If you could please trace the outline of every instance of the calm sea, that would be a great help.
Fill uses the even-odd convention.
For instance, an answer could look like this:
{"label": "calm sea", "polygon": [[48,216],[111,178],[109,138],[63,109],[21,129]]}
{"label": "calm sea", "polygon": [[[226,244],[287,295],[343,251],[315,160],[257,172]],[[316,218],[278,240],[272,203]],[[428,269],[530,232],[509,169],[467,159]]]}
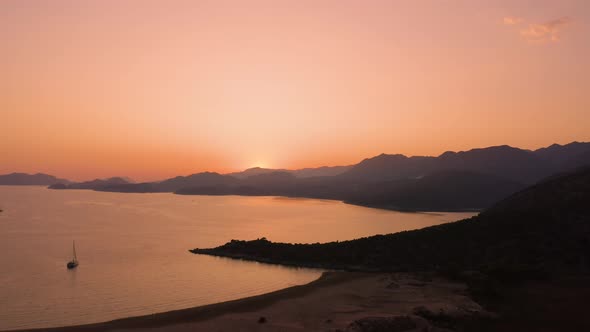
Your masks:
{"label": "calm sea", "polygon": [[[468,217],[474,213],[402,213],[354,206],[335,201],[270,197],[206,196],[185,196],[169,194],[126,194],[71,190],[57,191],[39,187],[0,186],[0,243],[0,330],[81,324],[167,311],[255,295],[312,281],[322,273],[317,270],[285,267],[196,255],[187,252],[190,248],[218,246],[232,239],[252,239],[263,237],[276,241],[307,243],[340,240],[425,227]],[[80,266],[74,270],[67,270],[65,265],[72,257],[72,240],[75,240]]]}

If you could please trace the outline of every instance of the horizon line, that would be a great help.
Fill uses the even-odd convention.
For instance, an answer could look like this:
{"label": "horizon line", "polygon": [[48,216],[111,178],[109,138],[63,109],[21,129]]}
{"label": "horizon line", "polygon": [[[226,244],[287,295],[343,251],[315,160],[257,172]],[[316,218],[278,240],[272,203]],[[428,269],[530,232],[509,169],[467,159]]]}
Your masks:
{"label": "horizon line", "polygon": [[307,169],[329,168],[338,167],[352,167],[359,164],[363,161],[384,155],[400,155],[407,158],[422,157],[437,158],[449,152],[456,153],[467,152],[477,150],[503,147],[507,147],[520,150],[533,152],[538,150],[555,146],[561,146],[561,147],[573,144],[588,144],[590,141],[576,140],[562,144],[556,143],[531,149],[517,147],[507,144],[503,144],[480,147],[474,147],[467,150],[458,150],[460,151],[447,150],[436,155],[408,155],[400,153],[383,153],[364,158],[361,160],[355,163],[347,165],[333,165],[311,166],[298,168],[268,167],[254,166],[243,169],[239,169],[228,172],[222,172],[207,170],[192,172],[185,175],[177,175],[170,177],[154,180],[136,181],[133,177],[126,175],[118,175],[103,177],[96,177],[85,180],[78,180],[74,181],[69,179],[68,177],[46,173],[41,171],[33,172],[24,172],[14,171],[0,175],[20,174],[33,175],[47,175],[72,182],[78,182],[76,183],[98,180],[103,180],[115,178],[121,178],[130,180],[136,183],[147,183],[158,182],[177,177],[184,177],[204,173],[211,173],[223,175],[230,175],[234,173],[238,173],[253,169],[260,169],[282,171],[297,171]]}

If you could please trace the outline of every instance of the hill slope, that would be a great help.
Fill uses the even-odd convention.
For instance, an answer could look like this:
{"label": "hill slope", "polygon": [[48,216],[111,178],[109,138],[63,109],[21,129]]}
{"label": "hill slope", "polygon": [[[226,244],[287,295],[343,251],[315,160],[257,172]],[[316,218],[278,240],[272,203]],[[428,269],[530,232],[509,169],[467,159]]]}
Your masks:
{"label": "hill slope", "polygon": [[442,211],[463,211],[473,209],[480,209],[488,207],[500,199],[525,187],[523,184],[496,176],[466,171],[444,171],[417,178],[370,183],[358,187],[357,191],[345,197],[346,202],[361,205],[399,210],[423,211],[427,210]]}

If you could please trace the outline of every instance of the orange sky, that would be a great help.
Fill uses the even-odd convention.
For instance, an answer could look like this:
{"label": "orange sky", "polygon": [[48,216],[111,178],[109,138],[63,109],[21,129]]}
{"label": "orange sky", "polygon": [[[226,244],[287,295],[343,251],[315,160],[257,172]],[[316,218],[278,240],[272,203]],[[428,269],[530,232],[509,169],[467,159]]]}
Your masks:
{"label": "orange sky", "polygon": [[574,140],[590,142],[590,1],[365,1],[277,0],[253,1],[43,1],[0,1],[0,172],[43,172],[78,180],[119,175],[141,180],[153,180],[206,170],[232,171],[254,166],[289,168],[350,164],[383,152],[413,155],[437,155],[445,151],[504,144],[530,149]]}

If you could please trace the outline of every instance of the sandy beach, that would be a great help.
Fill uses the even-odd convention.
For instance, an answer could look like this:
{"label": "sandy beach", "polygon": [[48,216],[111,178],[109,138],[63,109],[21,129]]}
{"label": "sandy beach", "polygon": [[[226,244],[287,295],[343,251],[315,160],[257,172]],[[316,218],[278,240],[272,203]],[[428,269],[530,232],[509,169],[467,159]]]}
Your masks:
{"label": "sandy beach", "polygon": [[349,272],[326,272],[321,278],[306,285],[292,287],[267,294],[215,304],[145,316],[128,318],[103,323],[71,327],[30,330],[39,332],[44,331],[60,332],[73,331],[170,331],[178,332],[193,331],[363,331],[368,326],[384,324],[390,328],[396,327],[401,331],[446,331],[428,317],[462,317],[474,315],[487,314],[481,307],[467,296],[465,285],[437,278],[432,279],[411,274],[363,273]]}

